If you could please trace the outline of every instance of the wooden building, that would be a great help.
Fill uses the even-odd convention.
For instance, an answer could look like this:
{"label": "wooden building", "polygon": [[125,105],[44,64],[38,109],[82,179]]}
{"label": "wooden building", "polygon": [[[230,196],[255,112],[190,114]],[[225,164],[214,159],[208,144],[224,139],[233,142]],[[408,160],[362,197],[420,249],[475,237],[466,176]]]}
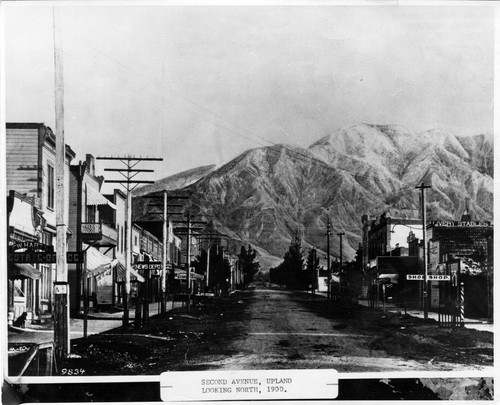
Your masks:
{"label": "wooden building", "polygon": [[[55,173],[56,161],[55,152],[56,144],[54,132],[42,123],[6,123],[6,178],[9,210],[8,215],[9,226],[7,238],[9,246],[22,241],[35,241],[45,246],[55,247],[56,231],[55,198]],[[55,272],[55,263],[26,263],[38,272],[28,272],[16,274],[19,267],[12,263],[7,263],[10,270],[9,283],[13,285],[9,292],[8,302],[13,304],[9,309],[10,322],[20,313],[26,312],[28,322],[41,322],[44,316],[50,316],[53,296],[52,288]],[[69,166],[75,155],[72,149],[66,144],[65,200],[66,204],[65,214],[68,218],[69,204]],[[68,238],[72,237],[72,228],[68,227]],[[17,297],[11,297],[12,292]]]}

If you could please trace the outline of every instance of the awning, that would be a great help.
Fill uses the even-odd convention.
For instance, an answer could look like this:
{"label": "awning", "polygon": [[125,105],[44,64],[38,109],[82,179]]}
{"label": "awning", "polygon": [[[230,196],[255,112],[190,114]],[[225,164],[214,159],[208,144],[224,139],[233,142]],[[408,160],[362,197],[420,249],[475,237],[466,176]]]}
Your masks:
{"label": "awning", "polygon": [[113,267],[114,261],[115,260],[101,253],[100,251],[93,247],[89,247],[86,252],[87,273],[87,277],[97,276],[98,275]]}
{"label": "awning", "polygon": [[30,264],[10,263],[8,267],[8,278],[12,280],[17,279],[24,279],[28,278],[35,279],[41,279],[42,273]]}
{"label": "awning", "polygon": [[378,279],[380,280],[385,279],[389,279],[391,283],[396,284],[398,283],[399,275],[394,273],[390,273],[392,274],[379,274]]}
{"label": "awning", "polygon": [[[126,276],[126,269],[124,265],[120,262],[118,260],[116,270],[117,268],[117,281],[120,282],[125,282]],[[144,282],[145,280],[136,270],[131,267],[130,268],[130,276],[131,282]]]}
{"label": "awning", "polygon": [[98,206],[107,205],[116,210],[116,205],[114,204],[101,194],[101,193],[94,189],[90,187],[87,188],[86,203],[88,205],[93,205]]}

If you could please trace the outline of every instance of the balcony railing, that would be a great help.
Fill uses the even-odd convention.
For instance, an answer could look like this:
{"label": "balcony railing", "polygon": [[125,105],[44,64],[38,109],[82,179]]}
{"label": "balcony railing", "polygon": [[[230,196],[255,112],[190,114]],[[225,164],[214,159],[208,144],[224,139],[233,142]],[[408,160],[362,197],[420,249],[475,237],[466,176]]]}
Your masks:
{"label": "balcony railing", "polygon": [[81,235],[83,240],[88,241],[102,241],[110,245],[116,245],[118,234],[117,230],[113,227],[109,225],[101,223],[81,223]]}

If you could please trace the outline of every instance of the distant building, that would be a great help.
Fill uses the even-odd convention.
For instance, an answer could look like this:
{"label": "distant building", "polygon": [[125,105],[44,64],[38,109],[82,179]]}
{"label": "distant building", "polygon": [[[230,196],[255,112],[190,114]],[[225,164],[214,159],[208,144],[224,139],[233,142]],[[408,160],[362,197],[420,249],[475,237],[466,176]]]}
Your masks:
{"label": "distant building", "polygon": [[411,255],[409,242],[418,235],[422,237],[422,229],[421,220],[414,218],[409,218],[401,213],[391,214],[391,212],[386,212],[377,217],[370,217],[363,215],[362,220],[363,231],[361,250],[363,256],[362,260],[366,276],[365,280],[364,295],[371,300],[372,306],[378,306],[381,301],[399,302],[403,304],[418,301],[419,290],[412,284],[407,284],[406,275],[418,272],[418,258]]}
{"label": "distant building", "polygon": [[362,246],[364,269],[373,267],[374,261],[378,256],[406,255],[408,247],[408,235],[412,232],[417,238],[422,236],[422,223],[420,219],[394,216],[391,216],[390,212],[386,212],[375,218],[362,215],[362,230],[363,234],[362,241]]}

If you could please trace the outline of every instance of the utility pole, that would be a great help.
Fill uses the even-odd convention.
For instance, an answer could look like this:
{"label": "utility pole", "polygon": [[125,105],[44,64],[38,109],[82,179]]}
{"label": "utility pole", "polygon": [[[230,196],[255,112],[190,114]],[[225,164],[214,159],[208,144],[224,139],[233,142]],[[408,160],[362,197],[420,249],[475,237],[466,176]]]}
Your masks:
{"label": "utility pole", "polygon": [[162,243],[163,243],[162,250],[162,259],[161,294],[161,313],[166,313],[166,290],[167,282],[166,278],[167,272],[167,264],[170,257],[170,250],[168,240],[168,213],[167,192],[168,191],[164,190],[163,195],[163,212]]}
{"label": "utility pole", "polygon": [[[169,222],[168,217],[174,215],[180,215],[183,213],[173,212],[169,213],[167,209],[174,207],[181,208],[185,206],[182,204],[173,204],[169,203],[167,190],[164,190],[162,194],[163,200],[161,204],[157,203],[148,203],[147,206],[152,207],[162,208],[162,212],[156,211],[147,211],[145,216],[154,215],[161,218],[162,226],[162,264],[161,297],[161,313],[166,312],[166,306],[169,293],[169,289],[168,280],[170,272],[167,270],[167,266],[170,262],[170,246],[168,238],[169,232]],[[148,219],[141,220],[137,218],[136,222],[152,222],[150,223],[160,222],[156,219],[152,220]],[[186,196],[172,196],[171,194],[170,199],[190,199]],[[142,198],[160,198],[156,196],[146,196]]]}
{"label": "utility pole", "polygon": [[63,67],[63,55],[62,34],[60,30],[59,8],[53,7],[53,16],[54,54],[55,82],[55,121],[56,143],[56,166],[55,170],[56,184],[56,274],[54,285],[54,337],[56,356],[59,360],[65,357],[70,353],[69,334],[69,296],[68,271],[66,257],[67,226],[64,212],[65,168],[65,161],[64,116],[64,90]]}
{"label": "utility pole", "polygon": [[[126,232],[125,257],[125,290],[123,293],[123,304],[124,308],[123,323],[123,327],[127,329],[129,321],[130,280],[130,274],[132,247],[132,196],[131,192],[140,184],[151,184],[155,181],[143,180],[134,180],[134,177],[143,172],[154,172],[154,170],[148,169],[135,169],[135,166],[144,161],[162,161],[162,158],[138,157],[134,157],[129,155],[124,157],[116,156],[111,156],[95,157],[99,160],[114,160],[119,161],[126,167],[122,168],[107,168],[103,171],[110,171],[119,173],[125,178],[116,180],[105,180],[106,183],[118,183],[125,189],[127,198],[125,206],[126,210],[126,217],[125,228]],[[139,306],[139,298],[137,304]]]}
{"label": "utility pole", "polygon": [[421,203],[423,238],[423,245],[424,267],[424,319],[426,320],[428,319],[429,297],[430,299],[428,288],[428,264],[426,240],[426,213],[425,190],[427,188],[431,188],[431,185],[426,185],[422,182],[420,186],[414,187],[421,190]]}
{"label": "utility pole", "polygon": [[339,275],[339,289],[340,299],[342,299],[342,288],[341,288],[344,283],[343,272],[343,266],[342,268],[343,260],[343,241],[342,237],[346,234],[344,232],[340,232],[336,234],[340,237],[340,251],[339,255],[340,260]]}
{"label": "utility pole", "polygon": [[187,224],[186,228],[181,228],[186,230],[186,233],[177,233],[177,235],[186,235],[187,239],[186,254],[186,271],[187,293],[188,297],[187,298],[187,311],[190,312],[191,290],[191,284],[190,265],[191,259],[190,261],[191,251],[191,241],[192,231],[201,231],[203,228],[192,228],[191,224],[206,224],[206,221],[194,221],[191,219],[191,215],[189,212],[186,214],[187,220],[185,221],[172,221],[175,223],[185,223]]}
{"label": "utility pole", "polygon": [[332,278],[330,262],[330,244],[331,226],[330,219],[328,216],[327,223],[327,229],[326,233],[327,239],[327,269],[328,281],[327,298],[331,300],[331,282]]}
{"label": "utility pole", "polygon": [[209,278],[210,264],[209,266],[210,260],[210,255],[211,245],[211,241],[208,241],[207,254],[207,262],[206,269],[205,286],[205,290],[208,289],[209,283]]}
{"label": "utility pole", "polygon": [[340,232],[336,234],[339,236],[340,240],[340,251],[339,255],[340,261],[339,276],[343,276],[342,275],[343,266],[342,268],[343,259],[343,235],[345,235],[345,233],[344,232]]}
{"label": "utility pole", "polygon": [[190,266],[191,244],[191,217],[189,211],[187,214],[187,247],[186,268],[187,290],[187,311],[190,312],[191,290]]}

